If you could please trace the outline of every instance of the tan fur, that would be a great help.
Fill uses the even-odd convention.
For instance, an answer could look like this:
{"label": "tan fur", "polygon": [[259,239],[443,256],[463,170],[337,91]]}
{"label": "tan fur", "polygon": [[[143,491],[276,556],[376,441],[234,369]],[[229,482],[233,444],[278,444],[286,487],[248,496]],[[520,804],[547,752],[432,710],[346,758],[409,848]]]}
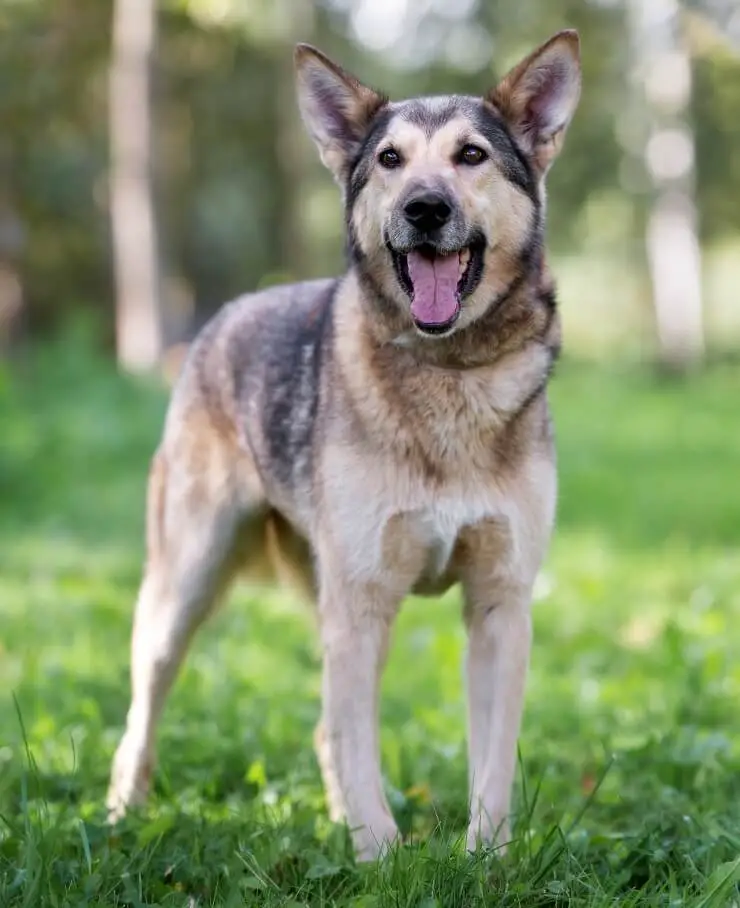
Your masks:
{"label": "tan fur", "polygon": [[[268,401],[282,390],[258,367],[262,348],[239,345],[292,304],[288,288],[231,303],[195,343],[174,391],[163,439],[152,464],[148,509],[148,558],[137,605],[132,646],[132,701],[125,734],[115,758],[108,802],[113,817],[145,798],[154,761],[154,729],[190,637],[238,571],[262,579],[274,574],[316,596],[323,655],[322,717],[314,738],[332,819],[348,822],[359,858],[373,858],[398,835],[381,783],[377,722],[379,682],[394,617],[407,593],[437,593],[460,582],[468,631],[469,745],[471,817],[467,843],[505,842],[531,632],[529,601],[554,520],[556,493],[555,456],[544,388],[560,338],[549,273],[541,260],[525,280],[516,258],[533,227],[534,204],[503,177],[491,148],[490,166],[450,173],[450,150],[466,129],[467,141],[484,142],[465,120],[453,119],[429,138],[413,124],[392,122],[389,137],[411,162],[407,171],[373,172],[358,200],[353,221],[377,279],[399,303],[399,312],[373,309],[356,270],[345,275],[332,304],[331,362],[318,373],[320,404],[310,447],[311,469],[297,486],[269,467],[275,457],[263,414]],[[464,304],[459,331],[439,340],[419,339],[409,324],[377,231],[406,181],[441,175],[451,182],[473,222],[482,223],[491,238],[481,284]],[[331,63],[330,78],[338,78],[361,119],[374,101],[358,83]],[[307,331],[321,314],[317,305],[301,309]],[[345,164],[329,148],[332,170],[339,174]],[[516,77],[495,99],[518,90]],[[238,382],[241,375],[252,376],[247,395]],[[505,307],[491,304],[509,287]]]}
{"label": "tan fur", "polygon": [[[385,293],[398,300],[402,294],[385,253],[380,227],[410,184],[442,178],[461,201],[463,210],[469,221],[480,224],[495,242],[494,247],[486,249],[484,279],[466,304],[458,323],[460,329],[478,319],[486,311],[492,298],[501,294],[514,278],[518,267],[517,256],[523,242],[531,231],[534,212],[531,202],[504,177],[499,168],[495,151],[463,118],[452,120],[428,138],[420,127],[398,120],[392,121],[386,141],[402,152],[408,163],[401,171],[375,170],[354,208],[353,222],[360,247],[370,260]],[[452,151],[464,141],[481,146],[492,155],[490,161],[478,168],[457,169],[451,162]]]}

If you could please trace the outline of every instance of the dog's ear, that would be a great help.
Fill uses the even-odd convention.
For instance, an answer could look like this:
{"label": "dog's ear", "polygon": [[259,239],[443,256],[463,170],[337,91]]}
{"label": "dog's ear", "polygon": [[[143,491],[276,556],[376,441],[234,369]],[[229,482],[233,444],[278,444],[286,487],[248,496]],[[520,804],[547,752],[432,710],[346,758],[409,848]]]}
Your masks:
{"label": "dog's ear", "polygon": [[319,148],[322,160],[340,183],[345,179],[348,164],[359,149],[373,116],[387,102],[387,98],[364,85],[313,47],[305,44],[297,44],[294,55],[296,71],[299,107],[306,127]]}
{"label": "dog's ear", "polygon": [[576,109],[580,95],[581,78],[579,38],[575,30],[565,30],[556,34],[512,69],[487,98],[498,108],[507,120],[516,138],[541,173],[545,173],[561,149],[566,130]]}

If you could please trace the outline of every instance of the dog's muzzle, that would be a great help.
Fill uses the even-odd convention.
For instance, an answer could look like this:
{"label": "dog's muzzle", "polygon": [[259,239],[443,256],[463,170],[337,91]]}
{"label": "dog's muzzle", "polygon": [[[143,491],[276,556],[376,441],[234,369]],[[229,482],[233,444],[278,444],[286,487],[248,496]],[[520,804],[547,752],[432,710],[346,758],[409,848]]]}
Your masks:
{"label": "dog's muzzle", "polygon": [[471,231],[456,200],[447,186],[416,184],[399,202],[390,219],[386,236],[386,242],[392,256],[397,279],[410,300],[411,315],[418,330],[429,335],[447,334],[458,319],[463,299],[474,291],[482,273],[485,239],[480,231]]}

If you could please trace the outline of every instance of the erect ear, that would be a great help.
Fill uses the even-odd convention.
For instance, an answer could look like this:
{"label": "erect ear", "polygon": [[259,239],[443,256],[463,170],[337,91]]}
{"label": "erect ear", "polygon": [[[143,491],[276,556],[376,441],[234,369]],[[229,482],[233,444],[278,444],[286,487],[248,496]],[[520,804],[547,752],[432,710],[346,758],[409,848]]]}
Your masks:
{"label": "erect ear", "polygon": [[573,30],[566,30],[558,33],[513,68],[487,97],[504,115],[514,135],[540,172],[544,174],[560,151],[566,130],[578,104],[581,84],[580,55],[578,33]]}
{"label": "erect ear", "polygon": [[294,55],[296,70],[299,108],[307,129],[319,148],[322,160],[341,184],[346,175],[348,164],[360,147],[371,120],[380,108],[387,103],[387,98],[364,85],[317,50],[306,44],[297,44]]}

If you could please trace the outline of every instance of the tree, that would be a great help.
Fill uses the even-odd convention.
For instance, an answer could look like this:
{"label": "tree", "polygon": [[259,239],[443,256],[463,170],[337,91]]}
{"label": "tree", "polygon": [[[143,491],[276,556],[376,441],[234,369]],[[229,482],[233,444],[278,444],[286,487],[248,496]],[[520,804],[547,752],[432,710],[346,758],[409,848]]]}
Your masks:
{"label": "tree", "polygon": [[678,0],[628,0],[634,57],[633,78],[637,96],[637,107],[645,122],[644,162],[650,181],[646,236],[646,245],[661,362],[671,368],[683,370],[701,360],[704,353],[704,333],[701,278],[701,259],[695,199],[695,141],[689,117],[692,85],[691,61],[680,31]]}
{"label": "tree", "polygon": [[156,0],[117,0],[114,5],[109,90],[111,220],[116,294],[116,337],[118,361],[126,369],[137,371],[151,369],[158,361],[163,347],[162,328],[160,258],[153,183],[152,98],[152,60],[156,37]]}
{"label": "tree", "polygon": [[24,228],[11,195],[12,151],[9,142],[0,142],[0,187],[4,187],[0,192],[0,355],[10,349],[14,336],[18,335],[23,313],[23,288],[18,263],[25,241]]}

